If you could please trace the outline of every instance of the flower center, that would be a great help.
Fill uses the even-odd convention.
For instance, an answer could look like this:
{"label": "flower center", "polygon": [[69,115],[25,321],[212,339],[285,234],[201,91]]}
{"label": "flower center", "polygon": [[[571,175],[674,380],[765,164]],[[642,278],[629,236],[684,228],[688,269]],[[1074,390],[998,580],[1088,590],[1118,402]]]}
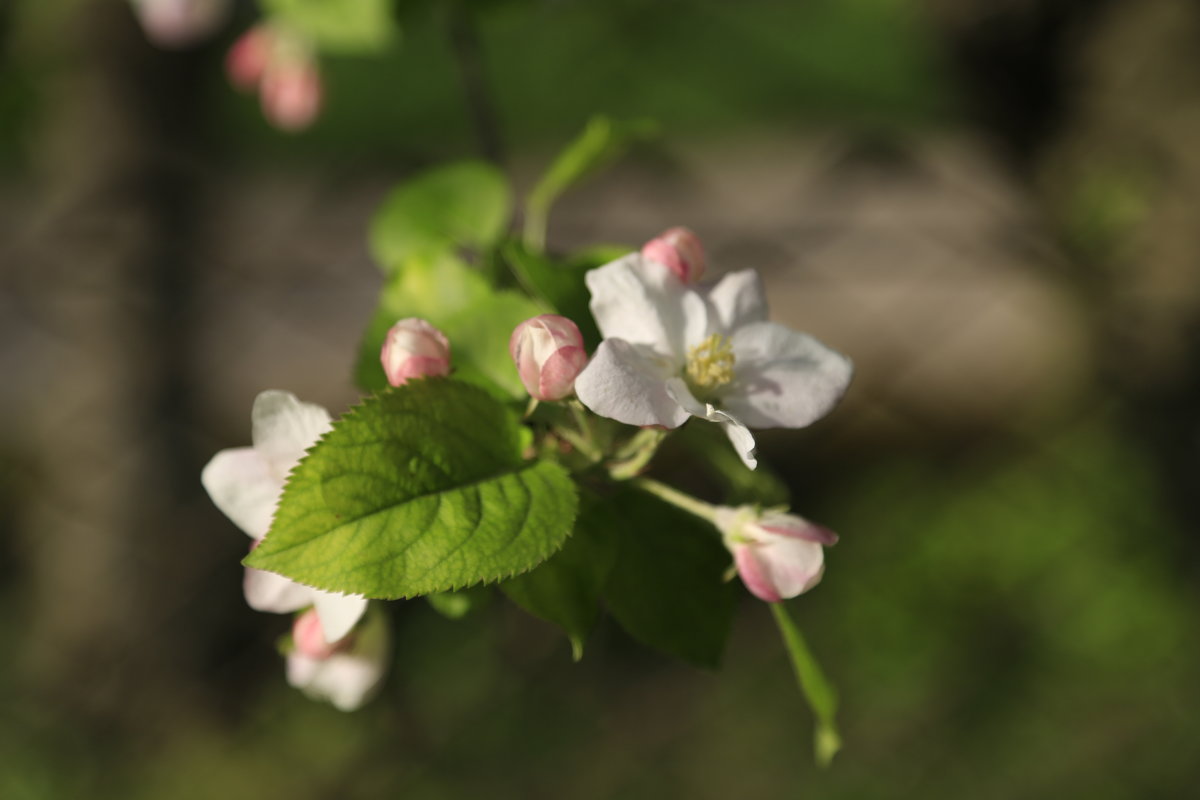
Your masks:
{"label": "flower center", "polygon": [[689,349],[685,370],[688,384],[699,399],[732,382],[734,377],[735,356],[729,339],[718,334],[714,333],[697,345]]}

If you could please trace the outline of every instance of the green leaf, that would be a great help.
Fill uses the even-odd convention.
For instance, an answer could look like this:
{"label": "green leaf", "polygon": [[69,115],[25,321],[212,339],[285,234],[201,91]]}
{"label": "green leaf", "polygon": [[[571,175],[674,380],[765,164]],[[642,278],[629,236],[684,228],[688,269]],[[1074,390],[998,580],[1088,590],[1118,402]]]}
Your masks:
{"label": "green leaf", "polygon": [[615,122],[604,116],[597,116],[590,120],[582,134],[567,146],[530,193],[526,201],[524,240],[530,250],[540,253],[544,248],[548,214],[553,204],[566,190],[590,176],[621,156],[634,141],[650,136],[655,130],[654,124],[648,121]]}
{"label": "green leaf", "polygon": [[432,169],[401,185],[388,196],[372,220],[369,237],[371,253],[385,273],[393,272],[415,257],[425,259],[453,253],[460,248],[482,250],[493,245],[504,232],[511,215],[511,198],[507,180],[500,170],[486,162],[468,161]]}
{"label": "green leaf", "polygon": [[368,399],[338,421],[291,473],[268,536],[245,560],[246,565],[268,570],[321,589],[388,599],[452,590],[481,582],[501,580],[533,568],[558,550],[571,532],[577,509],[577,490],[564,468],[550,461],[526,462],[521,456],[528,436],[512,411],[476,387],[448,379],[424,379]]}
{"label": "green leaf", "polygon": [[543,255],[532,252],[519,242],[513,241],[504,246],[502,253],[511,270],[523,288],[533,297],[555,312],[573,320],[580,329],[589,350],[599,344],[600,336],[591,315],[589,307],[590,296],[584,277],[591,265],[580,267],[555,263]]}
{"label": "green leaf", "polygon": [[815,717],[814,756],[819,766],[828,766],[842,745],[836,726],[837,695],[835,690],[825,677],[802,636],[783,603],[770,603],[770,607],[789,654],[800,689]]}
{"label": "green leaf", "polygon": [[425,595],[427,601],[437,612],[450,619],[457,620],[476,610],[485,606],[490,600],[491,594],[486,587],[473,587],[462,591],[440,592]]}
{"label": "green leaf", "polygon": [[262,0],[263,8],[267,15],[285,28],[308,39],[321,51],[348,54],[379,51],[389,45],[400,33],[392,18],[390,0]]}
{"label": "green leaf", "polygon": [[584,502],[574,533],[561,550],[534,570],[504,582],[500,586],[507,596],[528,612],[563,628],[571,641],[574,660],[582,658],[584,642],[599,614],[599,603],[603,588],[615,561],[621,522],[605,501],[592,497]]}
{"label": "green leaf", "polygon": [[525,392],[508,351],[508,342],[513,328],[522,321],[544,312],[535,302],[514,292],[492,290],[485,279],[455,256],[444,254],[437,257],[415,257],[389,277],[381,294],[379,305],[366,330],[355,369],[356,383],[366,391],[381,391],[388,386],[379,360],[381,346],[389,328],[401,318],[422,317],[444,332],[451,343],[451,359],[455,376],[486,388],[498,397],[516,399],[524,397]]}
{"label": "green leaf", "polygon": [[718,480],[724,489],[724,505],[756,504],[766,507],[790,505],[790,490],[782,478],[761,460],[756,470],[749,470],[718,426],[689,425],[684,427],[668,444],[673,447],[677,446],[684,453],[670,453],[692,464],[700,464]]}
{"label": "green leaf", "polygon": [[731,560],[711,524],[653,496],[629,488],[608,502],[620,521],[621,546],[605,592],[609,611],[627,632],[645,644],[700,666],[714,667],[718,664],[732,620],[736,597],[734,587],[723,579]]}

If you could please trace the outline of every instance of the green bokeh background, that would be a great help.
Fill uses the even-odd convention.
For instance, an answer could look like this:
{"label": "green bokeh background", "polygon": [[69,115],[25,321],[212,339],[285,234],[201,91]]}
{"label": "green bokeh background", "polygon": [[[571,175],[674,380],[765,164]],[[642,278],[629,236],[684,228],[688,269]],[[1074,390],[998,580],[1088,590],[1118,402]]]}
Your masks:
{"label": "green bokeh background", "polygon": [[[1188,130],[1140,123],[1089,140],[1098,119],[1085,113],[1087,89],[1067,84],[1047,109],[996,89],[996,77],[1082,68],[1075,42],[1096,24],[1090,10],[1057,39],[1029,20],[1052,19],[1051,2],[1004,14],[907,0],[809,0],[805,2],[510,2],[471,4],[506,151],[514,164],[541,163],[595,113],[657,120],[660,136],[631,155],[634,168],[659,169],[677,143],[701,142],[733,157],[767,137],[802,142],[816,133],[879,145],[968,135],[986,143],[996,166],[1025,190],[1032,226],[1054,244],[1054,257],[1030,251],[1030,271],[1075,296],[1098,362],[1051,412],[960,419],[955,409],[912,420],[900,435],[860,423],[870,406],[852,401],[812,431],[767,441],[766,452],[788,480],[797,509],[841,533],[822,585],[792,608],[840,693],[844,749],[828,771],[811,763],[810,722],[765,607],[745,599],[720,673],[703,673],[644,650],[603,621],[577,665],[564,638],[500,598],[457,622],[418,602],[395,606],[396,665],[379,700],[347,716],[287,689],[271,642],[287,623],[240,606],[237,534],[190,483],[175,508],[188,522],[137,568],[151,573],[178,551],[168,575],[204,571],[204,593],[173,607],[153,637],[101,631],[103,646],[65,671],[39,675],[36,604],[58,595],[39,573],[43,529],[29,526],[29,507],[54,472],[39,472],[39,443],[22,428],[19,383],[0,388],[12,413],[0,439],[0,636],[9,645],[0,667],[0,798],[551,798],[1014,797],[1169,798],[1190,796],[1200,778],[1197,519],[1192,487],[1200,479],[1195,370],[1200,354],[1190,316],[1166,366],[1146,378],[1131,365],[1119,298],[1158,252],[1143,246],[1174,151],[1164,144]],[[401,3],[402,45],[380,56],[328,59],[328,107],[312,131],[289,137],[267,127],[253,101],[227,89],[220,67],[225,47],[253,15],[246,5],[217,41],[185,53],[141,52],[127,81],[190,86],[188,95],[147,89],[173,110],[160,135],[220,175],[323,174],[334,192],[345,175],[403,175],[422,165],[474,155],[476,146],[441,3]],[[71,164],[45,162],[55,105],[89,63],[75,41],[141,43],[122,2],[14,3],[5,11],[0,73],[0,176],[8,209],[37,201]],[[25,231],[7,225],[1,259],[10,363],[21,366],[20,324],[39,325],[35,299],[57,293],[56,272],[42,273]],[[190,433],[165,442],[189,470],[243,435],[243,420],[199,409]],[[1134,19],[1172,4],[1109,3]],[[1100,64],[1138,56],[1105,39]],[[1178,213],[1199,212],[1184,184]],[[220,556],[185,562],[220,540]],[[369,286],[377,278],[365,271],[345,278]],[[89,35],[79,20],[106,21]]]}

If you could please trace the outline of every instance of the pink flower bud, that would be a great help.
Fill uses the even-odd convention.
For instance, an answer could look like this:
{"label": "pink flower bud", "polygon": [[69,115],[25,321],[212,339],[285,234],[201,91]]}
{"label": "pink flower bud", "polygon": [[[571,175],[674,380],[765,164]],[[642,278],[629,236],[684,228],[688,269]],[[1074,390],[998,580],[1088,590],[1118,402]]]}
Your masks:
{"label": "pink flower bud", "polygon": [[835,544],[838,538],[832,531],[796,516],[776,511],[761,512],[753,506],[717,509],[715,522],[722,532],[726,546],[732,552],[739,575],[750,592],[764,601],[775,602],[802,594],[812,588],[820,581],[824,570],[823,547]]}
{"label": "pink flower bud", "polygon": [[295,618],[292,631],[293,641],[297,652],[311,659],[320,660],[327,659],[339,651],[347,648],[351,642],[352,636],[347,636],[333,643],[327,642],[316,608],[310,608]]}
{"label": "pink flower bud", "polygon": [[133,8],[148,38],[157,46],[171,48],[181,48],[194,44],[214,32],[224,22],[229,10],[229,0],[133,0]]}
{"label": "pink flower bud", "polygon": [[244,91],[251,91],[257,88],[265,73],[271,57],[274,37],[270,28],[264,25],[258,25],[245,32],[236,40],[227,53],[225,65],[230,82],[237,88]]}
{"label": "pink flower bud", "polygon": [[381,361],[389,383],[393,386],[403,386],[409,379],[430,376],[446,376],[450,370],[450,344],[443,333],[425,320],[418,318],[407,318],[396,322],[388,332],[381,350]]}
{"label": "pink flower bud", "polygon": [[644,257],[663,264],[685,284],[693,283],[699,280],[705,271],[706,261],[704,250],[697,236],[685,227],[674,227],[664,232],[644,245],[641,252]]}
{"label": "pink flower bud", "polygon": [[310,57],[287,57],[272,59],[267,65],[260,84],[260,103],[267,120],[280,129],[291,132],[299,131],[309,126],[319,114],[323,98],[323,86],[316,61]]}
{"label": "pink flower bud", "polygon": [[510,339],[509,349],[523,384],[531,396],[540,401],[559,401],[573,393],[575,379],[587,364],[587,356],[580,331],[574,322],[564,316],[545,314],[526,320],[515,328]]}

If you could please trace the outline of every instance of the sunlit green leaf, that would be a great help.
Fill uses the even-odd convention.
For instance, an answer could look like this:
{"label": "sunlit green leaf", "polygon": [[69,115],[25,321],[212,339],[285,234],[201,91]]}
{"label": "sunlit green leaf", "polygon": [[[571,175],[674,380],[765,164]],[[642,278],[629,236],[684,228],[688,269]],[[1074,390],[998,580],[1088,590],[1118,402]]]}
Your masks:
{"label": "sunlit green leaf", "polygon": [[263,9],[270,18],[287,29],[308,38],[321,51],[348,54],[377,51],[385,47],[398,37],[399,31],[393,20],[390,0],[262,0]]}
{"label": "sunlit green leaf", "polygon": [[468,161],[432,169],[402,184],[387,197],[372,221],[369,235],[372,255],[385,272],[395,271],[414,258],[428,259],[454,253],[461,248],[481,250],[494,244],[504,232],[511,216],[511,198],[507,180],[497,168],[485,162]]}
{"label": "sunlit green leaf", "polygon": [[533,568],[559,549],[573,528],[577,504],[576,487],[563,468],[549,461],[527,462],[521,457],[528,438],[514,413],[478,388],[448,379],[423,379],[370,398],[340,419],[294,470],[286,486],[269,535],[245,560],[248,565],[276,572],[317,588],[381,598],[407,597],[504,579]]}

